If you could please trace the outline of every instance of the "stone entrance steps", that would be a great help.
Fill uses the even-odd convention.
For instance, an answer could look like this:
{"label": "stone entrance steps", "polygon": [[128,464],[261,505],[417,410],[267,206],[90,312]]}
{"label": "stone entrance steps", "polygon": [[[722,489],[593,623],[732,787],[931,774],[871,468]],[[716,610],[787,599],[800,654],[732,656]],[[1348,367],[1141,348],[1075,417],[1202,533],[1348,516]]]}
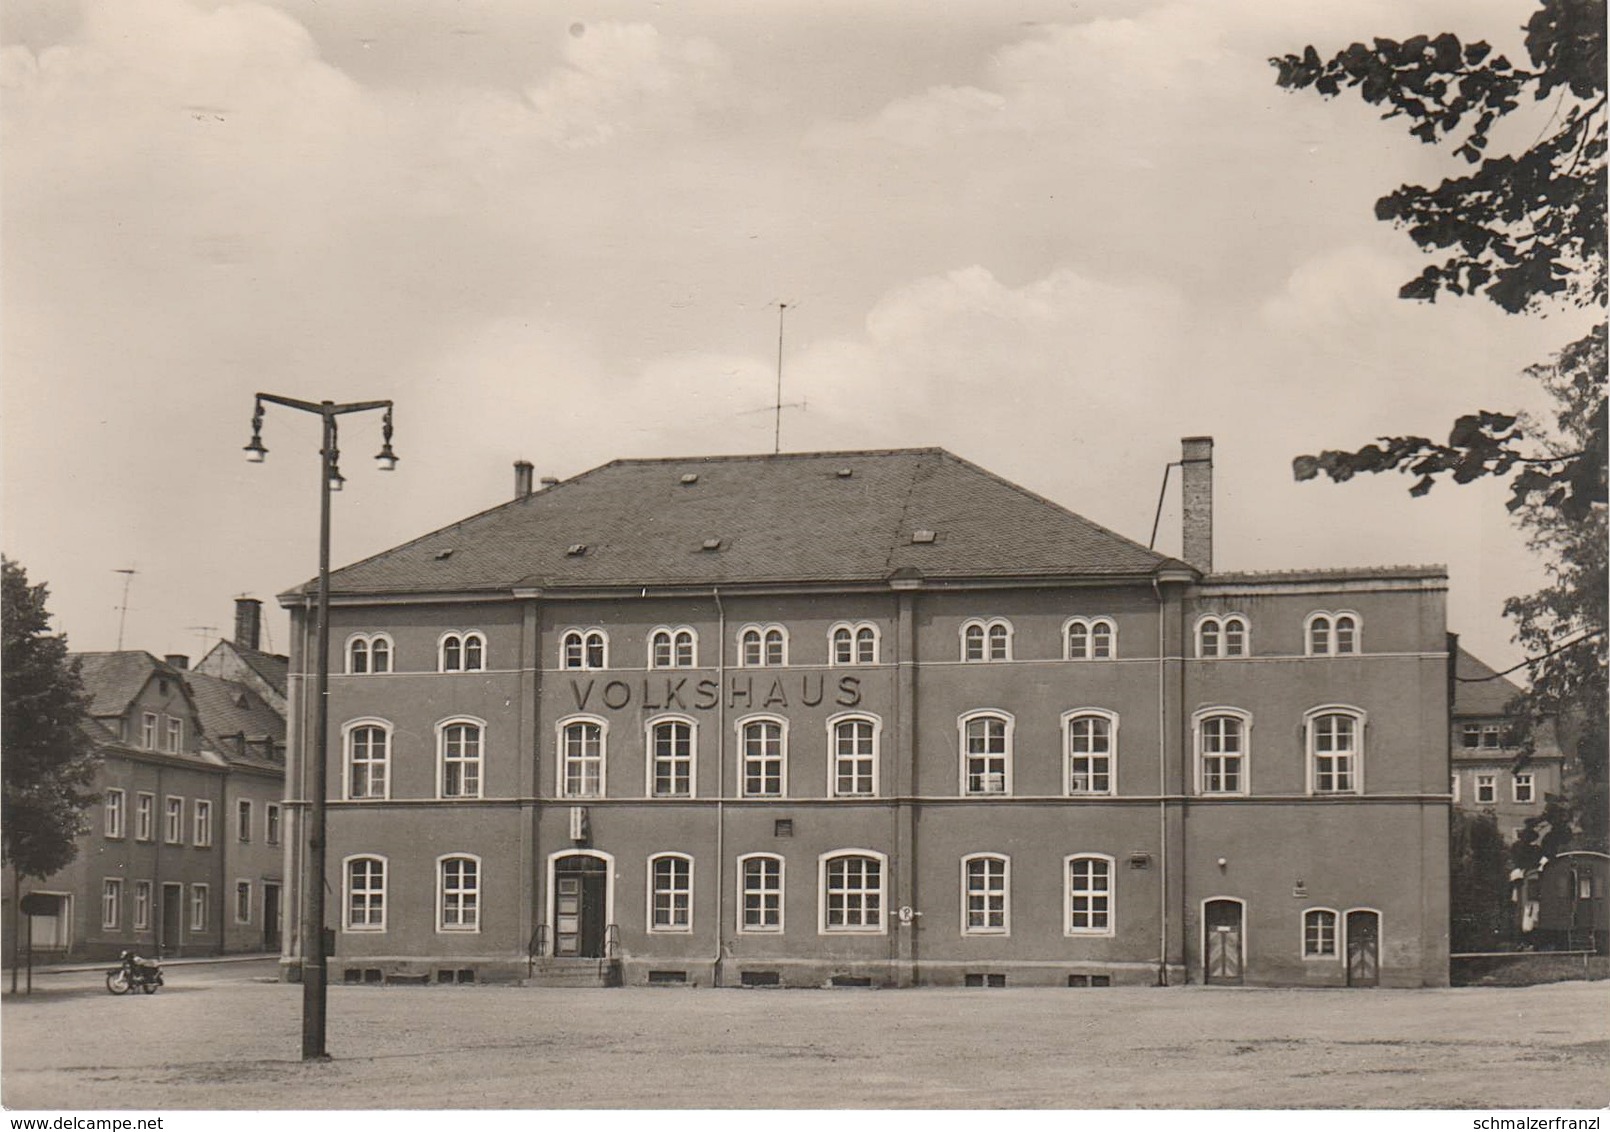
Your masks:
{"label": "stone entrance steps", "polygon": [[596,958],[562,958],[544,957],[537,960],[530,976],[522,981],[522,985],[536,987],[601,988],[621,986],[621,976],[619,960]]}

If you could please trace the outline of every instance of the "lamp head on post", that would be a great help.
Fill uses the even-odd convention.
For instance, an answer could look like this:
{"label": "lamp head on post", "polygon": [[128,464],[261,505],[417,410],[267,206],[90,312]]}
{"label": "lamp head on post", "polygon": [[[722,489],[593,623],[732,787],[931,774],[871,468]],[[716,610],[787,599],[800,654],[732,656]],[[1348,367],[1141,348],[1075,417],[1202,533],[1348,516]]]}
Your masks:
{"label": "lamp head on post", "polygon": [[399,459],[394,452],[391,445],[391,438],[393,434],[392,410],[389,406],[385,411],[383,425],[383,445],[381,450],[375,457],[381,471],[394,471]]}
{"label": "lamp head on post", "polygon": [[264,411],[263,401],[257,400],[255,406],[252,421],[252,435],[249,443],[244,448],[248,461],[254,463],[264,463],[268,451],[262,443],[260,435]]}

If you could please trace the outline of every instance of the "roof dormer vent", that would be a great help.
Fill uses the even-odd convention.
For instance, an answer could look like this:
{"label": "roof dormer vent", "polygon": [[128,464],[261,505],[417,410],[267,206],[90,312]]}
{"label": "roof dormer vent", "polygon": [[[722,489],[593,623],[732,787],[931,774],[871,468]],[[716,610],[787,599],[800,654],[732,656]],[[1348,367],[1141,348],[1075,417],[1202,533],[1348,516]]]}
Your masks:
{"label": "roof dormer vent", "polygon": [[685,486],[696,484],[700,476],[696,473],[685,473],[680,476],[680,483]]}
{"label": "roof dormer vent", "polygon": [[446,548],[435,553],[434,558],[437,561],[444,561],[450,558],[454,552],[454,548]]}
{"label": "roof dormer vent", "polygon": [[929,529],[917,529],[912,532],[911,541],[914,544],[933,544],[936,540],[936,531]]}
{"label": "roof dormer vent", "polygon": [[566,552],[567,556],[574,557],[584,556],[588,549],[588,544],[582,543],[568,545]]}
{"label": "roof dormer vent", "polygon": [[713,537],[705,539],[702,544],[703,551],[715,551],[720,549],[722,545],[722,539]]}
{"label": "roof dormer vent", "polygon": [[846,467],[841,467],[836,470],[836,476],[841,479],[847,479],[853,476],[853,469]]}

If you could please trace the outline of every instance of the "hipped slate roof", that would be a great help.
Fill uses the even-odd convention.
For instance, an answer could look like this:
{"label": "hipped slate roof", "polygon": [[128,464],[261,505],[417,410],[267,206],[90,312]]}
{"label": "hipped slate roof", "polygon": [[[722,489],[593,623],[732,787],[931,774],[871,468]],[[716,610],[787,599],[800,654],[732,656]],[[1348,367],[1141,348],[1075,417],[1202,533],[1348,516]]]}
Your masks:
{"label": "hipped slate roof", "polygon": [[1459,678],[1455,684],[1452,714],[1456,716],[1502,716],[1510,700],[1521,694],[1522,688],[1506,677],[1498,676],[1491,667],[1461,647],[1457,651],[1455,674]]}
{"label": "hipped slate roof", "polygon": [[[1148,575],[1170,560],[939,448],[897,450],[703,458],[618,460],[332,573],[332,592],[350,594],[506,590],[513,587],[592,587],[755,583],[874,582],[915,572],[930,579]],[[934,531],[933,541],[913,542],[917,531]]]}

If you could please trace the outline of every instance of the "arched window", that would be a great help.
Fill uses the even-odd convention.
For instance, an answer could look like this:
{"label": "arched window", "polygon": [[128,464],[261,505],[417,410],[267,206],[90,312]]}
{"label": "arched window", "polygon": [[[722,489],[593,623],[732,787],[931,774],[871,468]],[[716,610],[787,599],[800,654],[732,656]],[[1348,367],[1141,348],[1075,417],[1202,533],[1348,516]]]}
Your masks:
{"label": "arched window", "polygon": [[692,797],[694,793],[695,725],[691,719],[680,717],[652,721],[649,726],[649,793],[655,797]]}
{"label": "arched window", "polygon": [[1211,708],[1197,712],[1193,717],[1193,729],[1195,736],[1198,793],[1245,795],[1249,790],[1248,741],[1251,719],[1245,711],[1229,708]]}
{"label": "arched window", "polygon": [[1006,856],[992,854],[975,854],[962,858],[962,917],[961,930],[964,935],[993,934],[997,935],[1008,934],[1010,925],[1009,886],[1010,861]]}
{"label": "arched window", "polygon": [[381,674],[392,672],[392,641],[386,633],[355,634],[348,638],[346,654],[348,674]]}
{"label": "arched window", "polygon": [[482,760],[484,725],[480,720],[454,719],[437,725],[440,767],[440,796],[444,798],[479,798],[482,792]]}
{"label": "arched window", "polygon": [[1092,618],[1074,617],[1065,624],[1065,658],[1072,660],[1111,659],[1116,656],[1116,626],[1110,618],[1104,617]]}
{"label": "arched window", "polygon": [[1338,915],[1334,910],[1317,908],[1305,911],[1303,919],[1303,939],[1302,954],[1305,959],[1333,959],[1338,956],[1337,941]]}
{"label": "arched window", "polygon": [[1356,654],[1359,650],[1360,615],[1351,611],[1334,612],[1326,610],[1318,610],[1310,614],[1306,621],[1305,643],[1307,654],[1312,656]]}
{"label": "arched window", "polygon": [[344,925],[345,931],[384,931],[386,927],[386,862],[384,858],[373,856],[356,856],[345,859],[343,871],[346,892],[343,903],[345,911]]}
{"label": "arched window", "polygon": [[974,620],[964,623],[961,630],[962,660],[969,662],[983,662],[1006,661],[1011,659],[1012,626],[1010,622],[1002,617],[988,620]]}
{"label": "arched window", "polygon": [[672,627],[663,627],[653,630],[650,637],[650,667],[659,669],[696,667],[696,633],[690,626]]}
{"label": "arched window", "polygon": [[1356,708],[1332,705],[1309,710],[1304,715],[1308,752],[1308,789],[1313,794],[1362,794],[1364,713]]}
{"label": "arched window", "polygon": [[741,629],[739,636],[739,664],[744,667],[782,666],[787,664],[786,632],[781,625],[752,625]]}
{"label": "arched window", "polygon": [[1199,619],[1196,626],[1197,654],[1200,658],[1240,657],[1250,655],[1248,622],[1243,615],[1234,614],[1225,616],[1208,615]]}
{"label": "arched window", "polygon": [[438,862],[438,931],[479,931],[479,893],[481,876],[480,859],[469,854],[441,857]]}
{"label": "arched window", "polygon": [[558,728],[559,737],[558,784],[560,796],[570,798],[594,798],[604,796],[606,764],[605,738],[606,728],[605,722],[592,716],[560,721]]}
{"label": "arched window", "polygon": [[739,858],[738,897],[740,912],[738,931],[744,933],[779,933],[783,931],[784,860],[779,856],[770,854],[750,854]]}
{"label": "arched window", "polygon": [[1117,715],[1101,709],[1081,709],[1064,715],[1065,766],[1066,792],[1070,795],[1108,795],[1116,792]]}
{"label": "arched window", "polygon": [[1113,935],[1115,917],[1112,858],[1104,855],[1090,854],[1071,856],[1065,859],[1066,881],[1066,935]]}
{"label": "arched window", "polygon": [[834,626],[830,634],[830,651],[831,663],[836,666],[865,665],[878,663],[879,634],[877,628],[869,622],[854,623],[844,623]]}
{"label": "arched window", "polygon": [[1328,655],[1331,651],[1331,620],[1328,615],[1318,613],[1310,615],[1308,623],[1307,642],[1309,655]]}
{"label": "arched window", "polygon": [[348,666],[347,670],[349,674],[366,674],[369,670],[369,640],[364,637],[353,637],[348,643]]}
{"label": "arched window", "polygon": [[1343,613],[1337,615],[1334,624],[1334,652],[1339,655],[1353,654],[1359,651],[1359,618],[1355,614]]}
{"label": "arched window", "polygon": [[346,798],[350,800],[383,799],[389,797],[389,744],[391,724],[380,720],[359,720],[350,722],[343,728],[347,767],[346,784]]}
{"label": "arched window", "polygon": [[998,712],[977,712],[964,715],[959,721],[962,757],[961,776],[961,792],[970,795],[1005,795],[1011,790],[1012,739],[1013,719],[1009,714]]}
{"label": "arched window", "polygon": [[884,909],[885,905],[884,883],[886,855],[868,850],[843,850],[821,855],[819,859],[819,933],[881,933],[885,931]]}
{"label": "arched window", "polygon": [[561,668],[575,670],[595,670],[607,667],[607,637],[602,629],[568,629],[561,638]]}
{"label": "arched window", "polygon": [[875,796],[878,788],[878,723],[873,718],[862,716],[832,718],[829,722],[832,749],[830,793],[835,796]]}
{"label": "arched window", "polygon": [[737,723],[740,739],[742,766],[742,788],[744,796],[759,797],[781,797],[785,794],[787,778],[787,724],[780,717],[742,719]]}
{"label": "arched window", "polygon": [[692,903],[692,857],[679,853],[666,853],[649,858],[649,874],[650,880],[648,930],[653,932],[691,933]]}

